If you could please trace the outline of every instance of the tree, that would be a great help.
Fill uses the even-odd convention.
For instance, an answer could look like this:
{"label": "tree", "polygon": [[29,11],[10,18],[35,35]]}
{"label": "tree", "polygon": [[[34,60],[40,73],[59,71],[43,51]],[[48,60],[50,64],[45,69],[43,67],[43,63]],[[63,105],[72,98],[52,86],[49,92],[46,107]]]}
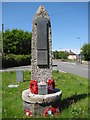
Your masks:
{"label": "tree", "polygon": [[32,35],[31,31],[30,33],[27,31],[24,32],[23,30],[13,29],[10,31],[8,28],[3,34],[3,43],[4,53],[9,54],[17,54],[15,55],[19,54],[23,54],[26,55],[27,54],[31,54],[31,39]]}
{"label": "tree", "polygon": [[53,51],[53,58],[60,59],[67,59],[69,54],[67,51]]}
{"label": "tree", "polygon": [[86,43],[82,46],[81,50],[82,50],[81,54],[83,55],[84,60],[90,61],[90,43],[86,44]]}
{"label": "tree", "polygon": [[58,59],[59,57],[58,51],[56,50],[54,51],[53,52],[53,57],[54,59]]}

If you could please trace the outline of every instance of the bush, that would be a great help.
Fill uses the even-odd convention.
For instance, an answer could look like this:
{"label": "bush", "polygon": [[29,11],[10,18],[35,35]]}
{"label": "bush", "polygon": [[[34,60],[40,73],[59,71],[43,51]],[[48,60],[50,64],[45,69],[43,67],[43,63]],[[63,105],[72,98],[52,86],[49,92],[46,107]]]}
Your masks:
{"label": "bush", "polygon": [[82,52],[81,53],[83,56],[83,60],[90,61],[90,43],[86,44],[87,43],[83,44],[82,49],[81,47]]}
{"label": "bush", "polygon": [[2,68],[14,67],[19,66],[30,65],[31,63],[31,55],[19,55],[10,54],[6,55],[3,55],[2,58]]}
{"label": "bush", "polygon": [[53,58],[56,59],[68,59],[69,53],[66,51],[53,51]]}
{"label": "bush", "polygon": [[24,55],[31,54],[31,43],[32,33],[27,31],[15,29],[9,30],[10,29],[6,29],[3,34],[3,49],[5,54],[14,54],[19,55],[19,54],[23,55],[24,53]]}

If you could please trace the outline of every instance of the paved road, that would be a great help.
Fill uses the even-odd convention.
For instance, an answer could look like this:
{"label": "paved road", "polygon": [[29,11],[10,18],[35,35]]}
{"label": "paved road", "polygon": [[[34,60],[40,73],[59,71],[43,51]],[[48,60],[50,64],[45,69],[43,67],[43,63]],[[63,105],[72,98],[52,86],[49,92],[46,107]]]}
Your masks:
{"label": "paved road", "polygon": [[[73,63],[63,62],[57,61],[53,61],[53,64],[56,65],[57,65],[57,67],[55,66],[52,68],[58,70],[61,72],[66,72],[78,75],[78,76],[82,76],[88,78],[88,74],[90,71],[90,65],[88,68],[88,65],[77,64]],[[9,69],[0,70],[0,72],[7,71],[21,70],[31,70],[31,66],[21,66],[22,67],[7,68]],[[89,77],[90,79],[90,76]]]}
{"label": "paved road", "polygon": [[57,64],[57,66],[58,64],[57,69],[61,71],[70,73],[75,74],[79,76],[82,76],[88,78],[88,74],[90,71],[90,67],[88,67],[88,65],[79,64],[73,63],[64,62],[54,61],[53,64]]}
{"label": "paved road", "polygon": [[15,71],[20,70],[25,70],[23,71],[27,70],[31,71],[31,66],[29,64],[28,66],[24,66],[16,67],[7,68],[2,70],[0,70],[0,72],[9,71],[14,71],[17,70]]}

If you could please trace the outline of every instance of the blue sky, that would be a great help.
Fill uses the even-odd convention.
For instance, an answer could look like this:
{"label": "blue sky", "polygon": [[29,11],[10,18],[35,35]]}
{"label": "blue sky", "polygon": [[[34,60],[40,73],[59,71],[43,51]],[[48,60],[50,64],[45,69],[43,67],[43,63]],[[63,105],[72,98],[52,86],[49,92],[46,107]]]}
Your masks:
{"label": "blue sky", "polygon": [[52,49],[55,50],[68,50],[72,49],[74,52],[78,53],[80,48],[80,40],[76,38],[79,37],[81,38],[81,46],[85,43],[89,42],[88,41],[88,3],[82,2],[75,3],[71,2],[65,2],[67,3],[59,2],[54,3],[52,2],[36,2],[38,3],[32,2],[12,2],[14,3],[7,2],[3,2],[2,7],[2,21],[4,25],[4,30],[8,28],[11,29],[15,28],[22,29],[25,31],[32,31],[32,25],[33,17],[38,8],[41,4],[43,4],[47,11],[50,17],[51,22],[52,36]]}

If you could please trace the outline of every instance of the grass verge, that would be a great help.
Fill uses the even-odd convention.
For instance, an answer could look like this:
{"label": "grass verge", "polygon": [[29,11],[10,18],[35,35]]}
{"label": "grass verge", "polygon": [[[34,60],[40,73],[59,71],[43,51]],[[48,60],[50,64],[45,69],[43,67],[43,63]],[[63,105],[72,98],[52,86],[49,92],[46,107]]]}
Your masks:
{"label": "grass verge", "polygon": [[[88,79],[86,78],[81,77],[68,73],[60,73],[57,71],[53,71],[53,79],[55,80],[55,84],[56,88],[58,88],[62,90],[62,96],[61,107],[61,111],[57,117],[58,118],[88,118]],[[15,71],[13,72],[3,72],[2,75],[2,117],[5,118],[26,118],[26,117],[23,110],[22,97],[22,91],[28,88],[29,88],[29,84],[31,79],[31,73],[28,71],[24,71],[24,82],[22,82],[16,83],[16,73]],[[8,84],[9,86],[11,84],[17,84],[20,86],[16,88],[8,88]],[[54,118],[54,116],[51,117]]]}

